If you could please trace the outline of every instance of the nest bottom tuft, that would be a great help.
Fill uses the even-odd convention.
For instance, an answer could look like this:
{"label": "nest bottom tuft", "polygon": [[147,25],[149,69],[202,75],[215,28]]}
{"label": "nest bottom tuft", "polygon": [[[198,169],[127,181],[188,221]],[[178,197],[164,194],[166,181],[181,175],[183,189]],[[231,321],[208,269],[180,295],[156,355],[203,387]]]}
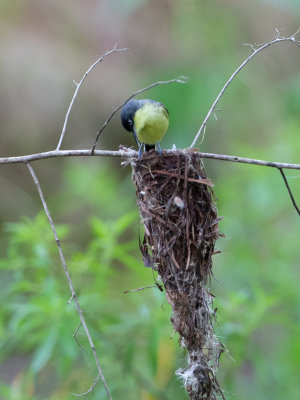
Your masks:
{"label": "nest bottom tuft", "polygon": [[213,296],[206,287],[212,274],[212,259],[215,243],[219,236],[219,220],[211,181],[207,178],[202,161],[197,152],[190,150],[163,153],[160,157],[154,152],[147,153],[140,159],[132,159],[133,179],[136,186],[137,201],[144,228],[144,237],[140,244],[145,266],[155,269],[161,277],[166,293],[166,297],[173,310],[171,320],[175,330],[179,333],[181,346],[188,350],[188,366],[177,371],[191,399],[204,399],[215,400],[218,396],[225,397],[219,386],[215,375],[223,347],[214,334],[213,327],[215,312],[212,307]]}

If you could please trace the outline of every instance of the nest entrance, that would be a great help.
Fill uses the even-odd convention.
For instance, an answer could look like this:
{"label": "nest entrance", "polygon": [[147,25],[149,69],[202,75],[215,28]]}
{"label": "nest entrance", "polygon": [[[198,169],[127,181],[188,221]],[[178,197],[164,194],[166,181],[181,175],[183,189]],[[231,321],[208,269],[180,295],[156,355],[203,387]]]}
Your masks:
{"label": "nest entrance", "polygon": [[223,393],[218,384],[215,374],[223,347],[214,334],[213,327],[214,312],[212,306],[213,296],[206,287],[212,273],[212,258],[215,242],[219,236],[218,217],[211,181],[207,178],[201,159],[195,151],[186,150],[164,153],[159,156],[154,152],[144,154],[143,158],[131,160],[138,204],[144,228],[144,237],[140,245],[145,265],[158,271],[164,285],[167,299],[173,310],[171,320],[175,330],[179,333],[181,346],[188,350],[188,366],[175,372],[180,376],[191,399],[208,399],[213,400],[220,396],[224,398]]}

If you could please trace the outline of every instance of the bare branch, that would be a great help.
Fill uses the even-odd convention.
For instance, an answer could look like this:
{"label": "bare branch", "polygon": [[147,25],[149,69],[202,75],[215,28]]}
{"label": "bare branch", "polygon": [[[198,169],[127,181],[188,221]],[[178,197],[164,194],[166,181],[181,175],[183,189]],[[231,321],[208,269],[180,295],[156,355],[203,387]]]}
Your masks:
{"label": "bare branch", "polygon": [[151,286],[147,286],[138,288],[137,289],[127,290],[123,292],[124,294],[140,291],[146,289],[153,288],[157,288],[157,286],[155,285]]}
{"label": "bare branch", "polygon": [[282,169],[283,168],[279,168],[279,170],[284,181],[287,189],[289,193],[290,197],[294,207],[299,215],[300,215],[300,211],[297,205],[293,195],[290,188],[286,177]]}
{"label": "bare branch", "polygon": [[211,115],[214,111],[216,106],[227,88],[232,81],[235,77],[246,65],[256,54],[268,47],[276,43],[280,42],[284,42],[288,41],[300,46],[300,41],[295,39],[295,37],[300,31],[300,27],[294,34],[289,37],[283,37],[278,29],[276,29],[276,36],[272,40],[267,43],[260,45],[255,44],[251,45],[251,51],[248,57],[244,61],[233,73],[223,87],[215,100],[212,105],[201,125],[190,147],[193,148],[196,144],[199,138]]}
{"label": "bare branch", "polygon": [[135,92],[113,110],[107,119],[103,124],[98,132],[93,146],[91,150],[91,154],[93,155],[99,138],[102,132],[111,120],[118,110],[119,110],[131,99],[137,95],[150,89],[156,86],[165,84],[178,83],[184,84],[188,82],[188,77],[182,76],[177,77],[179,78],[170,79],[172,80],[162,81],[158,81],[150,85]]}
{"label": "bare branch", "polygon": [[[79,156],[87,156],[87,157],[91,156],[91,149],[87,150],[56,150],[45,152],[27,155],[21,156],[0,158],[0,164],[26,163],[29,162],[43,159],[60,157]],[[118,151],[102,150],[96,150],[93,155],[96,156],[102,156],[121,157],[128,158],[137,155],[137,152],[129,148],[125,148]]]}
{"label": "bare branch", "polygon": [[[85,150],[56,150],[52,151],[21,156],[0,158],[0,164],[28,163],[28,162],[50,158],[80,156],[87,157],[91,156],[91,149]],[[211,159],[256,165],[276,168],[300,170],[300,164],[287,163],[268,161],[241,157],[237,156],[217,154],[215,153],[198,152],[201,158]],[[139,156],[138,155],[137,151],[124,147],[118,151],[106,150],[95,150],[93,156],[106,156],[123,158],[127,159]],[[183,150],[165,150],[171,153],[174,151],[185,151]]]}
{"label": "bare branch", "polygon": [[58,144],[56,150],[60,150],[62,142],[63,141],[69,116],[74,103],[75,99],[82,84],[89,73],[98,63],[102,62],[105,57],[113,53],[118,52],[122,52],[128,50],[128,48],[118,49],[117,48],[117,44],[115,44],[114,48],[111,50],[105,52],[96,62],[92,64],[82,77],[79,83],[78,83],[73,80],[76,86],[76,88],[72,99],[66,114],[62,130]]}
{"label": "bare branch", "polygon": [[99,381],[100,380],[100,376],[98,376],[95,380],[91,387],[85,392],[81,394],[71,393],[73,395],[77,397],[82,397],[92,392]]}
{"label": "bare branch", "polygon": [[248,158],[242,157],[237,156],[225,155],[210,153],[206,153],[198,152],[200,156],[200,157],[210,159],[217,159],[217,160],[233,162],[249,164],[275,168],[294,169],[299,170],[300,168],[300,164],[285,163],[269,161]]}
{"label": "bare branch", "polygon": [[82,323],[81,321],[79,325],[76,329],[73,335],[74,338],[79,346],[80,347],[81,347],[84,352],[87,353],[88,353],[87,351],[81,344],[77,338],[77,334],[80,329],[82,325]]}
{"label": "bare branch", "polygon": [[72,294],[69,300],[66,304],[71,304],[71,303],[73,299],[73,295]]}
{"label": "bare branch", "polygon": [[32,167],[28,161],[27,166],[35,184],[43,206],[50,225],[57,245],[63,268],[68,281],[69,287],[78,312],[81,323],[83,327],[93,353],[96,362],[98,373],[100,378],[97,378],[95,382],[99,380],[101,378],[107,394],[108,399],[112,400],[109,389],[108,387],[101,368],[98,356],[96,352],[94,344],[90,334],[77,297],[70,275],[58,236],[55,228],[54,223],[49,210],[38,179]]}

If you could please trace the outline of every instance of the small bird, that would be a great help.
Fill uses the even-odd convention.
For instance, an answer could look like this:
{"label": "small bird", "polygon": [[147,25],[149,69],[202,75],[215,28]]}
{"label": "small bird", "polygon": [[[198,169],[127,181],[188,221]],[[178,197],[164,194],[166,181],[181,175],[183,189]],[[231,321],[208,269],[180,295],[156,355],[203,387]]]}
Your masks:
{"label": "small bird", "polygon": [[157,145],[158,153],[161,154],[162,152],[159,142],[164,136],[169,126],[169,113],[165,106],[161,103],[153,100],[147,99],[136,100],[132,99],[127,102],[123,107],[121,113],[121,119],[123,127],[128,131],[133,133],[134,138],[139,148],[138,154],[140,159],[143,152],[143,146],[145,146],[145,151],[149,151],[150,149],[155,148],[155,144]]}

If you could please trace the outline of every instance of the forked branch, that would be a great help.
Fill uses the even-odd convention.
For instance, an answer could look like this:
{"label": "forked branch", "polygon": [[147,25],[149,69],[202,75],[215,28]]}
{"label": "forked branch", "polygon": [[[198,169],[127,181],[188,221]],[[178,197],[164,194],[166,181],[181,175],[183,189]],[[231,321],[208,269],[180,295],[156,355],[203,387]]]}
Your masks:
{"label": "forked branch", "polygon": [[70,113],[79,90],[85,79],[91,70],[98,64],[103,61],[104,58],[109,55],[116,52],[122,52],[128,50],[128,48],[119,49],[118,50],[117,45],[116,43],[112,50],[107,51],[95,62],[94,62],[84,74],[81,79],[79,83],[78,83],[74,81],[76,88],[73,96],[66,114],[62,130],[58,144],[56,150],[60,150],[62,142],[63,141],[67,125]]}
{"label": "forked branch", "polygon": [[250,45],[251,51],[249,55],[237,69],[233,73],[225,84],[216,98],[201,125],[190,147],[191,148],[195,147],[196,144],[199,139],[202,132],[205,132],[205,128],[210,117],[215,110],[216,106],[220,100],[226,90],[230,84],[236,76],[248,63],[253,57],[263,50],[272,45],[276,43],[283,42],[291,42],[295,44],[300,47],[300,41],[296,40],[296,36],[300,31],[300,27],[296,32],[289,37],[283,37],[280,31],[276,29],[276,36],[270,41],[261,45]]}
{"label": "forked branch", "polygon": [[101,379],[105,388],[107,395],[108,399],[112,400],[112,398],[104,376],[101,368],[99,359],[97,354],[95,348],[93,341],[88,329],[84,316],[80,307],[79,302],[71,278],[66,262],[58,236],[48,207],[43,193],[39,182],[34,170],[31,165],[27,162],[27,166],[35,184],[43,206],[45,212],[53,233],[58,249],[64,271],[68,281],[69,286],[71,293],[71,299],[73,299],[82,325],[89,342],[91,348],[96,362],[98,372],[98,376],[93,384],[87,393],[93,390],[97,382]]}
{"label": "forked branch", "polygon": [[102,125],[96,136],[96,138],[93,146],[91,150],[91,155],[93,155],[94,154],[97,143],[101,134],[118,110],[119,110],[131,99],[137,95],[146,91],[156,86],[165,84],[178,83],[184,84],[188,82],[188,78],[184,76],[180,76],[178,77],[170,80],[164,81],[158,81],[149,85],[148,86],[136,91],[118,106],[113,110],[107,119]]}
{"label": "forked branch", "polygon": [[[91,156],[91,150],[87,149],[83,149],[81,150],[56,150],[45,152],[13,157],[6,157],[0,158],[0,164],[4,164],[25,163],[44,159],[60,157],[87,157]],[[198,151],[201,158],[212,159],[240,163],[277,168],[300,170],[300,164],[278,162],[248,158],[237,156],[202,152]],[[115,157],[129,159],[138,155],[137,151],[124,147],[119,150],[94,150],[93,156]],[[169,152],[174,150],[166,150]]]}
{"label": "forked branch", "polygon": [[[91,70],[107,56],[115,52],[122,52],[128,49],[118,49],[116,44],[113,49],[105,52],[96,62],[89,67],[82,77],[79,83],[76,83],[76,88],[66,114],[62,130],[56,150],[40,153],[14,157],[8,157],[0,158],[0,164],[25,163],[27,166],[35,184],[56,241],[61,260],[69,285],[71,293],[71,301],[74,300],[81,323],[87,337],[94,356],[98,371],[98,375],[89,390],[81,395],[83,396],[91,392],[100,379],[103,383],[109,400],[113,399],[112,398],[103,374],[94,344],[85,321],[67,266],[59,239],[50,213],[40,185],[35,173],[30,163],[32,161],[57,157],[82,156],[105,156],[120,157],[129,159],[137,156],[137,152],[133,150],[124,148],[118,151],[113,151],[95,150],[100,135],[116,113],[126,102],[135,96],[158,85],[165,84],[169,84],[174,82],[181,83],[186,83],[186,77],[180,77],[166,81],[159,81],[135,92],[121,104],[115,108],[101,127],[97,134],[93,147],[87,150],[61,150],[61,146],[64,138],[70,113],[79,90],[85,79]],[[256,54],[268,47],[276,43],[289,41],[300,47],[300,41],[296,39],[296,35],[300,33],[300,29],[289,37],[282,36],[280,32],[276,30],[276,37],[269,42],[261,45],[251,45],[251,52],[247,58],[234,72],[225,84],[215,100],[196,135],[190,147],[193,148],[196,144],[204,130],[210,117],[215,110],[216,106],[227,88],[236,76]],[[300,170],[300,164],[283,163],[252,159],[235,156],[199,152],[200,157],[235,162],[278,168],[284,180],[292,200],[295,208],[299,212],[282,169],[295,169]]]}

